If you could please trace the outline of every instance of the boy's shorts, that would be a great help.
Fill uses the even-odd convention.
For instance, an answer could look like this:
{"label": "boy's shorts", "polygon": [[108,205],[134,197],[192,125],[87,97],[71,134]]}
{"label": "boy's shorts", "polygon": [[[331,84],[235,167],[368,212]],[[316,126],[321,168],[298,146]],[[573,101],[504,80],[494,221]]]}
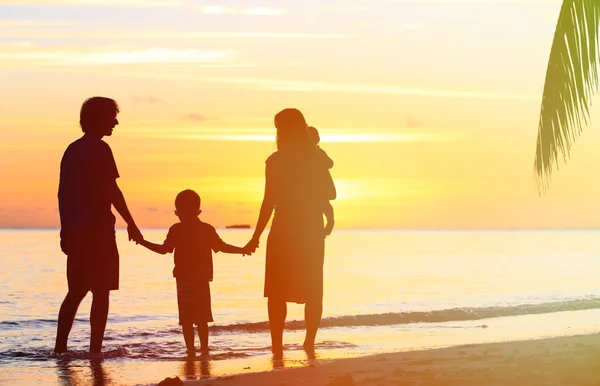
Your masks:
{"label": "boy's shorts", "polygon": [[176,278],[177,288],[177,296],[179,315],[179,325],[185,325],[205,323],[213,321],[211,306],[210,286],[208,281],[200,280],[196,278]]}

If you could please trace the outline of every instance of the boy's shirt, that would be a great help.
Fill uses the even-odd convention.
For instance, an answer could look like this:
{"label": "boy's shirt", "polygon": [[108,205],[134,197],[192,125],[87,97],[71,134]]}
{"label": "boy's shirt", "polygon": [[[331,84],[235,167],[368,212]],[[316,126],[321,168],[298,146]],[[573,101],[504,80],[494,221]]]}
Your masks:
{"label": "boy's shirt", "polygon": [[322,160],[325,166],[329,169],[333,168],[334,164],[334,162],[320,146],[316,146],[316,149],[317,153]]}
{"label": "boy's shirt", "polygon": [[164,245],[174,249],[174,260],[175,266],[173,272],[173,276],[177,278],[189,278],[212,281],[213,277],[213,265],[212,252],[220,252],[224,243],[217,233],[214,227],[197,219],[187,222],[179,222],[170,227]]}

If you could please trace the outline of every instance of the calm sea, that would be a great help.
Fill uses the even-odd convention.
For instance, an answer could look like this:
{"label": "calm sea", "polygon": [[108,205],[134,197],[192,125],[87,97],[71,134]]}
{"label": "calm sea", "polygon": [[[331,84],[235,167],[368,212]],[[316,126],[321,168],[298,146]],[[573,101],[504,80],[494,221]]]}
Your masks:
{"label": "calm sea", "polygon": [[[168,376],[195,379],[295,366],[316,365],[333,358],[464,344],[600,332],[600,231],[337,231],[327,239],[323,322],[317,338],[317,358],[308,358],[301,348],[303,337],[303,308],[299,305],[289,305],[288,326],[284,338],[286,349],[283,360],[274,360],[270,357],[266,302],[262,295],[266,233],[257,254],[249,256],[215,254],[215,280],[211,283],[214,321],[210,328],[211,355],[206,359],[186,360],[184,344],[177,321],[175,282],[172,276],[172,255],[158,255],[127,241],[124,231],[118,232],[121,261],[121,290],[112,293],[109,320],[105,337],[105,353],[102,359],[88,357],[90,295],[82,302],[70,338],[71,355],[64,358],[52,358],[57,313],[66,291],[65,256],[60,253],[57,231],[3,230],[0,234],[0,384],[41,384],[82,385],[90,384],[141,385],[156,383]],[[251,230],[221,230],[220,237],[232,244],[244,245],[251,235]],[[147,239],[158,242],[164,240],[165,230],[148,230],[143,233]]]}

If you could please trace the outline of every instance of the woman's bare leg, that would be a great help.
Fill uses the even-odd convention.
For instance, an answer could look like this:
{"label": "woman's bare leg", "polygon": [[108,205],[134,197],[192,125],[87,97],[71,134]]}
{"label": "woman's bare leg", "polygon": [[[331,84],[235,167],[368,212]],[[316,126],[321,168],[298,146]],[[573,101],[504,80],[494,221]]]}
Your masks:
{"label": "woman's bare leg", "polygon": [[283,333],[287,311],[287,305],[285,300],[281,300],[270,298],[268,300],[268,312],[272,344],[272,352],[281,352],[283,349]]}
{"label": "woman's bare leg", "polygon": [[305,307],[305,313],[306,335],[305,340],[302,346],[307,350],[313,350],[314,348],[315,340],[318,328],[319,328],[322,315],[322,299],[316,300],[307,300]]}

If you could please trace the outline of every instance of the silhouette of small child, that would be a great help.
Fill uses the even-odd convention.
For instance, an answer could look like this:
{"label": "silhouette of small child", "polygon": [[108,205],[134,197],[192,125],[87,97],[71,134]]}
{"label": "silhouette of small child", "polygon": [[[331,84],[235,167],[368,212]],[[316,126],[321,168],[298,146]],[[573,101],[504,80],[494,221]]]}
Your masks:
{"label": "silhouette of small child", "polygon": [[225,243],[218,235],[214,227],[204,222],[199,219],[201,201],[199,196],[194,190],[184,190],[177,195],[175,201],[175,213],[181,221],[170,227],[166,238],[163,244],[155,244],[144,239],[138,243],[159,254],[174,253],[174,264],[173,275],[176,279],[179,320],[183,333],[188,355],[193,357],[195,353],[194,336],[194,324],[198,325],[198,334],[201,345],[201,352],[205,355],[208,351],[208,323],[213,321],[211,306],[211,299],[209,282],[213,280],[213,266],[212,251],[236,254],[251,255],[245,249]]}
{"label": "silhouette of small child", "polygon": [[[323,160],[328,169],[332,168],[334,164],[333,160],[330,158],[324,150],[320,148],[319,144],[320,140],[320,136],[317,129],[313,126],[309,126],[308,129],[309,137],[309,141],[312,146],[314,146],[319,155]],[[330,235],[333,229],[335,221],[334,218],[334,211],[330,201],[326,201],[324,205],[323,212],[327,220],[327,223],[324,229],[325,236]]]}

